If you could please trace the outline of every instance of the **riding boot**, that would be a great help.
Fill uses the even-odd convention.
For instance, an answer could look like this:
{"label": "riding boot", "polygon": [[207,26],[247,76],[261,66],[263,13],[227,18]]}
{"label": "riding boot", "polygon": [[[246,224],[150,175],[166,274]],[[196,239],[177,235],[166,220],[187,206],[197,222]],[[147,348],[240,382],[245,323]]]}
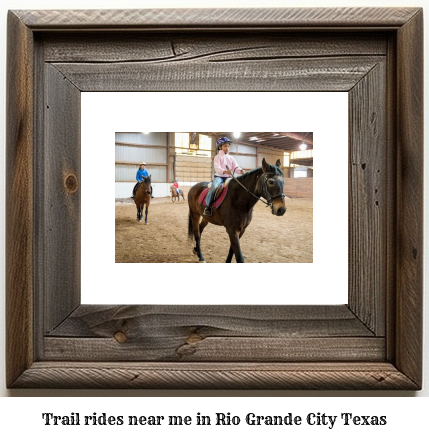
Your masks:
{"label": "riding boot", "polygon": [[214,199],[217,187],[219,186],[220,182],[216,182],[216,180],[215,179],[210,187],[208,192],[206,196],[206,207],[203,213],[203,215],[210,216],[212,216],[212,204],[214,201]]}

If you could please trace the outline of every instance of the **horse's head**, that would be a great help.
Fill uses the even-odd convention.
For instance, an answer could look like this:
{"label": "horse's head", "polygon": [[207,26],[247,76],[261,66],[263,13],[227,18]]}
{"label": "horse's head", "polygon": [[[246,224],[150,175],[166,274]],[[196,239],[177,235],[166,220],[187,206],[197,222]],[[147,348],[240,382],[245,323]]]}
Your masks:
{"label": "horse's head", "polygon": [[280,216],[284,215],[286,211],[284,190],[283,192],[284,184],[284,174],[281,168],[281,162],[278,158],[275,165],[268,164],[264,158],[262,162],[262,168],[263,172],[262,176],[259,180],[260,185],[258,190],[271,206],[272,213],[275,215]]}
{"label": "horse's head", "polygon": [[150,194],[151,182],[151,175],[147,176],[143,176],[143,182],[145,186],[146,190],[147,193]]}

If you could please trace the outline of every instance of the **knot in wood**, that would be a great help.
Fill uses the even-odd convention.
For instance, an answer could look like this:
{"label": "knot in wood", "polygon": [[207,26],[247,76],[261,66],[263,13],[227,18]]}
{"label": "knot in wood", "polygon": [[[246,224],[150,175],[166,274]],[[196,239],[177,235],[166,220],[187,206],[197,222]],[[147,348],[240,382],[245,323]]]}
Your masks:
{"label": "knot in wood", "polygon": [[71,174],[67,176],[65,180],[65,186],[67,190],[69,193],[73,193],[77,191],[78,187],[78,184],[76,176],[72,174]]}
{"label": "knot in wood", "polygon": [[203,339],[202,336],[199,335],[195,333],[191,333],[189,337],[186,340],[186,344],[192,344],[201,341]]}
{"label": "knot in wood", "polygon": [[127,342],[128,338],[126,334],[125,333],[121,331],[117,331],[114,335],[114,339],[119,343],[123,343]]}

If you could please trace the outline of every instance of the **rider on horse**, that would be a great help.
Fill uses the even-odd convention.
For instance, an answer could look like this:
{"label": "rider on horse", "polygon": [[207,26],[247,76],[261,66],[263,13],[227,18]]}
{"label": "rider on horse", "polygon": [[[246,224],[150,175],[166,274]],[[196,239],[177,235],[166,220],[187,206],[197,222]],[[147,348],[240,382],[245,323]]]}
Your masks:
{"label": "rider on horse", "polygon": [[[149,174],[145,168],[146,167],[146,163],[145,162],[141,162],[139,166],[139,168],[136,174],[136,178],[137,182],[133,189],[133,194],[131,198],[134,198],[138,185],[144,180],[144,177],[149,177]],[[152,185],[151,187],[151,198],[154,198],[152,194],[153,190]]]}
{"label": "rider on horse", "polygon": [[181,189],[180,191],[178,181],[176,178],[175,181],[172,186],[176,189],[177,195],[179,197],[181,193]]}
{"label": "rider on horse", "polygon": [[203,214],[208,216],[212,216],[212,208],[211,208],[216,190],[222,182],[231,177],[233,173],[242,174],[244,171],[238,167],[238,165],[234,158],[228,154],[230,145],[232,141],[226,137],[222,137],[217,140],[216,145],[219,152],[215,157],[214,162],[215,176],[206,198],[206,207]]}

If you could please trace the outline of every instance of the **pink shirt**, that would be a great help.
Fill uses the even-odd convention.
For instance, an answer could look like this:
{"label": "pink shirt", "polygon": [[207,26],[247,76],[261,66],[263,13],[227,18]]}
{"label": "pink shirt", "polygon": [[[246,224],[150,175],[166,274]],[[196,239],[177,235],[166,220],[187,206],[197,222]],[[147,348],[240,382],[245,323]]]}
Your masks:
{"label": "pink shirt", "polygon": [[243,170],[236,168],[239,166],[238,165],[234,158],[228,154],[225,154],[221,149],[214,159],[214,167],[216,176],[220,176],[225,178],[233,176],[227,174],[223,174],[223,171],[238,169],[233,174],[241,174]]}

